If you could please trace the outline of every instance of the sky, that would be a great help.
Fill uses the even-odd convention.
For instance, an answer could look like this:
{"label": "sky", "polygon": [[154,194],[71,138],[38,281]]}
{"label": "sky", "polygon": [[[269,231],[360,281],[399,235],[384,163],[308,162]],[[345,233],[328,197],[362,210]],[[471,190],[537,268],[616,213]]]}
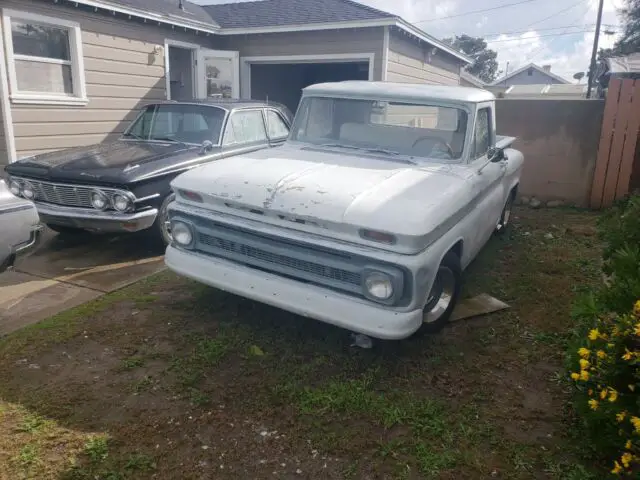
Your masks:
{"label": "sky", "polygon": [[[573,75],[588,68],[593,43],[598,4],[598,0],[477,0],[473,1],[467,0],[358,0],[362,3],[396,14],[439,39],[463,34],[485,38],[490,48],[498,52],[499,70],[511,72],[520,67],[532,62],[538,65],[551,65],[552,72],[574,82]],[[603,17],[603,30],[616,33],[600,35],[599,47],[607,48],[612,46],[621,31],[618,10],[624,5],[624,0],[604,0]],[[228,3],[234,0],[194,0],[201,4]],[[502,6],[519,3],[508,7]]]}

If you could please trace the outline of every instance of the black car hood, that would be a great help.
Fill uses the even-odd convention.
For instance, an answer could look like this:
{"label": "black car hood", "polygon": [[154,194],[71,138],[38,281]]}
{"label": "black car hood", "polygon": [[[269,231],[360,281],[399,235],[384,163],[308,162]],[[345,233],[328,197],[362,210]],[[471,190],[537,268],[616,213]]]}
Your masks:
{"label": "black car hood", "polygon": [[69,149],[38,155],[22,159],[6,167],[7,174],[22,175],[51,180],[115,184],[129,183],[152,176],[158,172],[186,165],[198,158],[199,146],[181,144],[174,142],[151,142],[127,140],[118,140],[113,142]]}

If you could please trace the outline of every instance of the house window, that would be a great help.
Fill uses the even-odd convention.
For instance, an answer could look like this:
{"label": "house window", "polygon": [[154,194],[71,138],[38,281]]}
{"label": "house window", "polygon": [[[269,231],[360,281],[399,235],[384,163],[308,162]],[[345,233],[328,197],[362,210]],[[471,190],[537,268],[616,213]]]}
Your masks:
{"label": "house window", "polygon": [[6,47],[11,99],[13,103],[59,104],[87,104],[80,28],[77,23],[50,17],[4,9],[3,14],[3,27]]}
{"label": "house window", "polygon": [[527,71],[527,75],[529,76],[533,76],[533,68],[531,67],[529,67]]}

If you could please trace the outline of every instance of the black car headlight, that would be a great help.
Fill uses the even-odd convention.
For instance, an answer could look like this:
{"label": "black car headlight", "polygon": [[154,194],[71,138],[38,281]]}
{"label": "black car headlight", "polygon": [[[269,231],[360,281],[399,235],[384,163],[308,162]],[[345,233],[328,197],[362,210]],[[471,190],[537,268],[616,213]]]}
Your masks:
{"label": "black car headlight", "polygon": [[20,183],[16,180],[12,179],[9,182],[9,189],[12,194],[16,196],[20,196],[22,191],[22,187]]}

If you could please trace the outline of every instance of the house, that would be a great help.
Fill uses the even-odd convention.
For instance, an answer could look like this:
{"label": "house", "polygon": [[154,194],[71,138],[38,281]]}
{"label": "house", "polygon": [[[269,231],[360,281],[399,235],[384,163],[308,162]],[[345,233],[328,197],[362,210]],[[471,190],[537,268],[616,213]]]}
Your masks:
{"label": "house", "polygon": [[480,88],[484,88],[486,84],[484,81],[463,69],[460,75],[460,85],[463,86]]}
{"label": "house", "polygon": [[569,84],[570,82],[551,72],[551,65],[539,66],[531,63],[513,71],[492,83],[490,85],[508,87],[514,85],[536,85],[540,84],[544,85],[555,84]]}
{"label": "house", "polygon": [[0,51],[0,104],[2,111],[0,130],[0,164],[47,151],[102,142],[117,137],[144,104],[155,101],[227,96],[280,101],[295,111],[303,87],[316,82],[355,79],[459,85],[461,68],[472,62],[468,57],[396,16],[349,0],[267,0],[206,6],[199,6],[184,0],[2,0],[2,47]]}

